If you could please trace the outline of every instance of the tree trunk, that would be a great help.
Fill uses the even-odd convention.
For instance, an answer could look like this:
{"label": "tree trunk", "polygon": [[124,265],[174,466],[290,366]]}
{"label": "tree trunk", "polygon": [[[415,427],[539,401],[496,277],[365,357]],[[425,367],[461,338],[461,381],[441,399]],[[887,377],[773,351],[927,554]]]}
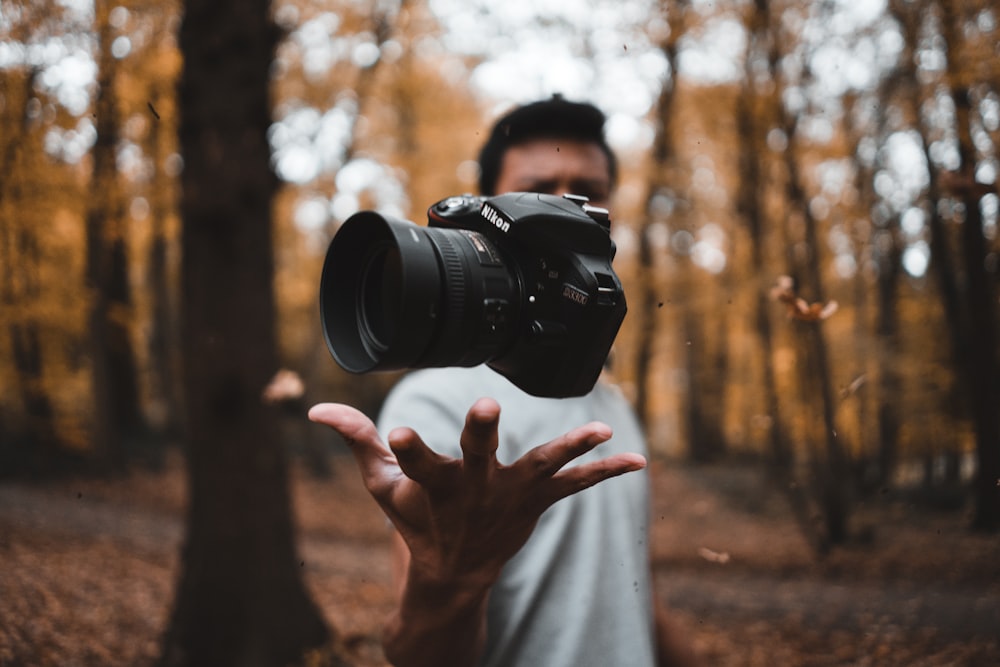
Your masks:
{"label": "tree trunk", "polygon": [[639,290],[638,312],[641,322],[638,330],[635,375],[636,390],[635,407],[637,416],[645,428],[649,426],[649,415],[651,368],[657,334],[658,310],[662,304],[656,279],[658,273],[650,236],[656,219],[654,201],[672,191],[677,192],[676,174],[671,122],[677,85],[677,54],[679,41],[684,28],[684,14],[687,9],[687,0],[678,0],[666,4],[670,29],[660,48],[669,66],[670,79],[662,82],[654,115],[655,133],[645,206],[646,214],[638,233]]}
{"label": "tree trunk", "polygon": [[277,34],[269,19],[269,3],[264,0],[188,0],[179,37],[184,63],[179,92],[181,149],[186,161],[182,178],[182,341],[189,489],[188,532],[182,555],[182,573],[162,657],[163,665],[227,665],[275,667],[300,662],[306,652],[325,644],[331,633],[304,586],[294,540],[285,452],[279,445],[275,413],[261,402],[261,392],[278,368],[273,287],[271,208],[275,186],[266,134],[270,121],[268,75]]}
{"label": "tree trunk", "polygon": [[[0,464],[7,472],[18,471],[39,472],[54,463],[59,449],[53,421],[54,411],[44,380],[44,369],[40,330],[36,316],[27,311],[26,305],[38,302],[41,297],[38,273],[40,262],[37,234],[38,229],[21,221],[21,211],[30,207],[25,194],[24,182],[32,172],[25,163],[27,154],[36,154],[35,147],[26,145],[34,124],[28,115],[23,112],[4,117],[2,161],[0,171],[7,176],[0,181],[0,304],[13,358],[14,382],[21,400],[22,412],[16,425],[0,434]],[[27,110],[39,72],[33,69],[23,75],[23,79],[10,87],[11,96],[6,107],[11,110]],[[19,92],[22,96],[20,100],[13,97]],[[14,76],[5,77],[11,83]]]}
{"label": "tree trunk", "polygon": [[[699,321],[705,318],[687,304],[682,307],[682,329],[684,333],[685,366],[688,378],[688,388],[684,411],[688,430],[690,456],[695,462],[708,463],[720,459],[727,450],[724,428],[725,382],[728,360],[725,336],[711,337]],[[716,322],[722,332],[727,331],[725,313],[719,313]],[[686,266],[681,270],[692,271],[692,266]],[[690,289],[684,292],[690,294]]]}
{"label": "tree trunk", "polygon": [[[154,165],[153,186],[150,196],[150,214],[152,225],[152,235],[148,258],[148,281],[151,299],[150,333],[148,341],[151,381],[151,403],[156,406],[151,423],[167,440],[177,437],[181,432],[182,412],[177,369],[179,364],[176,347],[171,343],[177,339],[178,329],[174,294],[171,287],[167,220],[177,204],[172,179],[165,174],[164,163],[166,157],[165,136],[167,129],[163,120],[154,115],[153,128],[149,136],[151,158]],[[157,89],[151,95],[151,109],[163,108],[166,100]]]}
{"label": "tree trunk", "polygon": [[[848,537],[849,502],[847,493],[848,463],[846,452],[840,442],[836,425],[828,349],[822,327],[822,321],[795,322],[795,337],[802,390],[808,405],[819,407],[818,419],[808,419],[806,437],[816,444],[812,447],[813,457],[811,462],[817,499],[822,509],[827,539],[830,545],[844,544]],[[804,235],[802,246],[807,257],[792,256],[791,262],[793,277],[804,276],[809,300],[823,303],[825,299],[820,276],[819,244],[816,231],[816,222],[808,211],[808,204],[799,180],[798,168],[791,147],[786,152],[789,203],[793,211],[790,218],[801,220]],[[786,124],[790,142],[794,136],[794,128]]]}
{"label": "tree trunk", "polygon": [[964,273],[962,305],[966,314],[961,320],[963,326],[962,345],[966,347],[964,382],[976,442],[977,472],[974,490],[975,508],[973,527],[978,530],[991,531],[1000,530],[1000,386],[1000,364],[998,356],[996,277],[989,274],[987,267],[988,246],[984,235],[980,203],[983,191],[976,187],[976,154],[972,138],[970,88],[965,72],[960,69],[958,52],[961,48],[961,26],[957,8],[951,0],[942,0],[942,29],[947,50],[947,81],[954,104],[960,164],[954,181],[959,185],[953,195],[964,204],[965,216],[961,226],[961,257]]}
{"label": "tree trunk", "polygon": [[[926,139],[928,127],[919,133],[928,166],[929,231],[932,263],[930,269],[937,281],[945,314],[951,352],[966,413],[971,419],[976,442],[977,474],[974,491],[975,505],[973,529],[994,531],[1000,528],[1000,418],[996,407],[1000,401],[1000,383],[997,353],[996,293],[986,268],[987,246],[983,234],[980,205],[981,192],[975,181],[976,160],[970,133],[970,108],[968,86],[956,56],[961,47],[960,28],[954,7],[945,0],[939,3],[928,2],[916,7],[900,2],[891,3],[890,8],[902,27],[908,54],[917,53],[921,17],[936,4],[941,10],[941,37],[947,52],[946,84],[954,102],[960,162],[958,170],[950,174],[939,174]],[[949,196],[963,202],[966,218],[961,222],[960,261],[955,262],[949,247],[948,230],[937,204]],[[922,101],[914,88],[909,99],[912,114],[919,119]]]}
{"label": "tree trunk", "polygon": [[99,72],[95,108],[97,139],[93,149],[93,171],[86,215],[87,257],[87,281],[92,293],[88,323],[93,379],[94,417],[93,434],[94,446],[102,464],[117,471],[125,468],[129,454],[129,446],[142,436],[143,422],[139,405],[137,372],[129,327],[131,311],[125,214],[116,169],[119,117],[114,88],[116,60],[111,54],[112,30],[108,22],[109,2],[95,2],[95,21],[99,36]]}
{"label": "tree trunk", "polygon": [[[812,467],[817,498],[821,508],[828,542],[832,545],[844,543],[848,536],[849,501],[846,486],[848,478],[848,462],[846,452],[840,441],[835,421],[835,410],[827,346],[821,321],[797,322],[795,337],[802,388],[807,406],[818,406],[819,412],[816,419],[809,419],[807,437],[812,444]],[[798,118],[790,113],[784,104],[778,104],[779,125],[787,138],[788,146],[784,152],[788,213],[788,258],[790,273],[809,301],[825,302],[821,270],[820,244],[817,231],[817,222],[810,211],[794,146],[798,127]],[[778,92],[784,89],[776,68],[777,58],[771,57],[771,72]],[[771,21],[772,47],[776,46],[781,38],[781,29]]]}
{"label": "tree trunk", "polygon": [[878,453],[877,484],[888,485],[896,463],[900,423],[897,405],[902,383],[899,371],[899,360],[896,352],[899,346],[897,307],[897,288],[901,265],[901,253],[899,244],[895,239],[879,258],[879,268],[877,282],[878,303],[876,328],[879,366],[879,373],[877,418],[879,443]]}
{"label": "tree trunk", "polygon": [[[875,414],[874,429],[868,427],[867,406],[859,410],[859,418],[863,469],[858,471],[858,481],[866,493],[876,489],[884,489],[889,485],[898,460],[900,421],[898,401],[903,388],[898,353],[899,346],[898,287],[900,278],[903,242],[898,233],[899,215],[889,220],[875,215],[877,197],[873,186],[875,174],[881,166],[877,158],[867,161],[861,157],[859,147],[866,131],[871,132],[881,146],[887,137],[887,114],[879,114],[872,127],[859,127],[849,120],[845,123],[857,169],[855,182],[859,194],[860,210],[868,213],[865,229],[866,238],[862,246],[869,251],[876,264],[874,322],[869,323],[867,315],[856,315],[856,337],[860,341],[866,338],[869,325],[874,329],[874,349],[870,351],[867,345],[858,355],[864,359],[863,368],[871,366],[876,376],[873,389]],[[915,73],[898,70],[889,74],[871,97],[853,97],[845,119],[860,115],[865,104],[877,104],[887,109],[898,86],[916,85]],[[863,313],[868,302],[864,256],[859,258],[856,278],[856,311]],[[868,406],[863,395],[859,395],[859,405]],[[873,365],[868,360],[868,355],[874,356]],[[862,379],[862,391],[867,382]]]}
{"label": "tree trunk", "polygon": [[752,64],[756,49],[767,39],[765,8],[758,7],[751,19],[752,23],[748,28],[748,47],[745,59],[744,87],[737,99],[736,119],[739,144],[739,189],[737,195],[737,209],[747,226],[750,242],[750,269],[755,287],[755,316],[757,337],[760,344],[761,364],[764,377],[763,388],[763,406],[770,421],[770,440],[769,444],[771,463],[786,483],[794,458],[787,439],[786,428],[782,418],[773,363],[774,339],[769,312],[770,308],[767,296],[768,281],[765,275],[766,244],[765,239],[764,184],[761,161],[766,159],[762,136],[767,130],[767,123],[758,121],[757,94],[753,84]]}
{"label": "tree trunk", "polygon": [[[779,396],[774,366],[774,336],[767,293],[769,281],[766,276],[768,227],[764,201],[766,184],[763,176],[767,166],[767,149],[763,138],[779,113],[780,97],[772,91],[762,105],[757,105],[758,93],[754,87],[754,58],[766,57],[771,78],[776,77],[778,52],[775,35],[771,31],[770,5],[768,0],[756,0],[748,28],[748,47],[745,62],[744,89],[737,99],[736,121],[740,145],[740,188],[738,194],[738,208],[748,227],[752,275],[755,279],[756,293],[755,321],[760,348],[763,377],[763,406],[769,419],[769,474],[787,499],[801,531],[817,554],[824,554],[829,546],[825,533],[817,529],[810,510],[811,498],[795,474],[796,457],[788,435],[788,428]],[[775,80],[772,88],[778,89]]]}

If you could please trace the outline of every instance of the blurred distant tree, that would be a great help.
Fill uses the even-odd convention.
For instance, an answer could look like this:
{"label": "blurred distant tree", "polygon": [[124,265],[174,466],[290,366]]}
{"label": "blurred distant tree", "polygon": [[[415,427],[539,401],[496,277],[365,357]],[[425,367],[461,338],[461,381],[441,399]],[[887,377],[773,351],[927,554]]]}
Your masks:
{"label": "blurred distant tree", "polygon": [[[798,367],[806,407],[812,411],[805,421],[805,436],[810,444],[811,485],[814,489],[825,527],[825,539],[831,544],[841,544],[848,539],[848,459],[835,419],[835,398],[833,392],[830,355],[821,317],[793,317]],[[813,304],[825,305],[827,300],[822,271],[823,262],[819,223],[812,211],[805,184],[799,149],[801,113],[791,110],[787,101],[775,106],[778,111],[777,126],[789,145],[783,152],[786,205],[785,227],[786,255],[794,292]],[[771,72],[780,97],[784,100],[786,88],[806,82],[788,82],[776,69]],[[772,39],[777,44],[788,44],[788,33],[780,24],[772,23]],[[808,65],[803,68],[808,78]]]}
{"label": "blurred distant tree", "polygon": [[177,311],[176,226],[178,195],[176,168],[177,119],[175,89],[180,67],[175,38],[179,9],[176,2],[159,2],[149,20],[158,27],[141,69],[135,68],[141,93],[139,114],[148,119],[148,129],[143,138],[144,149],[149,156],[150,169],[147,195],[150,225],[150,237],[144,275],[149,287],[149,318],[148,335],[150,425],[163,437],[172,439],[178,437],[182,429],[181,389],[179,379],[179,352],[175,343],[179,335],[179,319]]}
{"label": "blurred distant tree", "polygon": [[38,70],[32,70],[0,72],[5,104],[0,106],[0,171],[4,176],[0,181],[0,308],[4,330],[1,334],[8,337],[12,357],[13,381],[23,407],[18,423],[0,423],[0,464],[7,470],[27,469],[37,470],[50,460],[58,447],[53,418],[53,405],[44,382],[44,362],[39,315],[31,306],[38,303],[42,295],[39,275],[41,260],[37,228],[29,223],[33,220],[35,185],[30,181],[38,169],[40,135],[37,110],[41,105],[34,92]]}
{"label": "blurred distant tree", "polygon": [[[401,46],[401,54],[392,66],[383,68],[388,90],[384,92],[382,112],[392,123],[381,131],[383,135],[392,139],[392,162],[406,174],[407,193],[410,199],[410,219],[419,222],[426,217],[426,209],[432,203],[452,193],[471,190],[472,180],[460,181],[457,176],[460,163],[474,157],[479,148],[485,123],[472,90],[462,79],[448,77],[448,70],[435,58],[421,54],[421,45],[431,36],[441,32],[441,27],[426,3],[409,0],[401,11],[391,39]],[[468,68],[478,61],[468,57]]]}
{"label": "blurred distant tree", "polygon": [[[895,68],[886,75],[883,87],[887,103],[894,94],[922,148],[927,164],[927,185],[921,205],[927,212],[929,244],[931,252],[929,272],[936,282],[938,295],[944,312],[944,328],[953,369],[957,369],[964,352],[960,333],[954,331],[959,322],[958,289],[955,264],[947,225],[937,203],[944,199],[930,147],[940,129],[929,126],[924,119],[924,109],[927,101],[919,65],[928,6],[894,0],[889,5],[889,12],[899,27],[903,40],[903,47]],[[897,382],[893,375],[901,375],[901,359],[896,358],[881,371],[881,392],[884,397],[880,413],[880,428],[883,438],[893,434],[903,422],[902,418],[896,423],[897,408],[886,405],[897,400],[892,394],[900,389],[902,378]],[[897,256],[886,255],[885,249],[891,246],[888,241],[876,245],[875,252],[882,252],[879,280],[880,293],[887,291],[893,274],[903,268],[893,263],[901,262],[904,245],[897,233],[891,245],[898,245]],[[881,313],[879,332],[884,350],[897,341],[892,332],[888,313]],[[883,450],[892,443],[882,440]]]}
{"label": "blurred distant tree", "polygon": [[682,0],[661,4],[661,10],[665,15],[668,32],[661,39],[659,47],[668,65],[669,75],[662,82],[653,115],[654,136],[647,176],[645,210],[638,233],[639,288],[640,292],[637,315],[641,320],[635,351],[636,366],[635,377],[636,386],[635,407],[637,416],[645,426],[649,427],[652,371],[655,342],[658,337],[658,311],[663,304],[659,262],[654,249],[653,235],[655,226],[665,224],[665,209],[675,210],[680,188],[677,182],[676,153],[672,133],[676,129],[673,122],[674,102],[678,87],[677,58],[680,41],[683,34],[687,2]]}
{"label": "blurred distant tree", "polygon": [[[956,278],[957,291],[948,293],[959,302],[949,309],[954,313],[953,334],[961,343],[955,346],[960,353],[956,361],[975,435],[978,470],[974,490],[975,504],[974,527],[983,530],[1000,531],[1000,375],[997,297],[998,293],[997,262],[990,270],[989,247],[984,234],[981,200],[988,192],[997,193],[996,184],[985,186],[976,179],[980,156],[972,136],[976,130],[973,105],[977,95],[975,66],[980,55],[972,47],[976,41],[967,39],[966,35],[976,18],[966,13],[963,3],[952,0],[940,0],[938,4],[946,61],[944,82],[955,109],[954,126],[959,160],[956,168],[941,175],[947,196],[959,204],[962,213],[959,250],[961,273]],[[987,40],[986,58],[990,58],[989,47],[996,44],[996,38]]]}
{"label": "blurred distant tree", "polygon": [[187,0],[178,40],[184,61],[179,89],[180,145],[185,162],[182,177],[182,346],[187,428],[186,447],[190,497],[186,540],[182,556],[182,571],[162,655],[163,665],[250,665],[281,666],[301,662],[305,653],[326,643],[331,632],[304,586],[294,541],[286,458],[277,434],[276,414],[262,403],[261,394],[278,367],[272,249],[271,208],[276,185],[266,136],[270,121],[269,76],[277,33],[270,19],[270,3],[263,0]]}
{"label": "blurred distant tree", "polygon": [[5,8],[0,23],[0,40],[11,45],[0,69],[0,402],[0,472],[41,474],[78,463],[80,449],[72,449],[71,433],[58,427],[60,392],[76,387],[73,366],[78,362],[80,304],[86,299],[79,289],[76,232],[65,210],[82,199],[75,173],[49,151],[51,134],[76,121],[58,105],[58,98],[46,84],[46,66],[40,61],[17,57],[58,41],[66,34],[66,8],[54,0],[40,0],[7,13]]}
{"label": "blurred distant tree", "polygon": [[[151,237],[146,270],[150,289],[151,309],[148,346],[153,388],[151,399],[159,404],[159,409],[155,411],[156,426],[167,437],[177,436],[181,429],[182,411],[177,368],[179,364],[175,342],[178,329],[173,275],[171,271],[170,252],[172,236],[169,231],[169,224],[176,211],[175,179],[166,173],[167,149],[170,131],[162,116],[155,120],[147,140],[153,168],[150,196]],[[150,96],[151,109],[167,110],[174,107],[174,98],[161,88],[160,81],[155,80]]]}
{"label": "blurred distant tree", "polygon": [[[925,0],[915,3],[893,0],[888,8],[900,27],[905,44],[900,66],[909,79],[906,91],[907,108],[916,126],[927,164],[926,204],[931,256],[930,272],[936,281],[947,328],[949,347],[965,413],[971,422],[976,444],[977,474],[974,491],[975,509],[973,527],[984,530],[1000,529],[1000,414],[995,407],[1000,403],[1000,374],[997,333],[997,268],[990,269],[990,252],[983,224],[981,202],[984,195],[997,189],[978,182],[976,176],[980,153],[972,138],[976,129],[973,102],[984,89],[982,64],[997,42],[975,22],[973,14],[951,0]],[[945,61],[945,70],[931,73],[919,66],[931,48],[939,48]],[[947,97],[954,112],[947,127],[943,127],[940,114],[934,122],[929,110]],[[953,144],[957,160],[947,165],[935,155],[934,144],[939,148],[947,143]],[[981,141],[987,141],[987,134],[980,132]]]}
{"label": "blurred distant tree", "polygon": [[770,263],[769,248],[776,245],[773,238],[777,231],[769,219],[765,202],[770,161],[766,137],[776,123],[780,101],[771,79],[781,52],[771,30],[771,9],[768,0],[757,0],[745,18],[748,37],[741,91],[737,98],[736,115],[739,178],[736,197],[737,211],[746,225],[750,244],[748,269],[752,274],[749,282],[753,286],[752,315],[760,348],[762,379],[760,402],[767,415],[768,469],[778,488],[788,496],[789,504],[805,536],[816,550],[825,549],[824,537],[816,531],[804,486],[795,474],[796,452],[790,441],[785,410],[780,397],[774,362],[776,339],[771,319],[772,304],[768,294],[775,276],[767,274]]}
{"label": "blurred distant tree", "polygon": [[[836,428],[830,357],[819,307],[802,309],[803,298],[816,305],[825,303],[821,233],[810,206],[805,173],[810,146],[798,136],[799,122],[808,109],[789,107],[795,97],[788,92],[804,90],[808,82],[794,78],[792,72],[808,71],[809,46],[789,27],[804,19],[796,13],[808,13],[806,8],[763,0],[755,0],[746,17],[749,38],[743,91],[737,102],[741,181],[738,191],[738,210],[747,223],[751,242],[749,270],[762,273],[768,265],[784,266],[786,274],[772,294],[786,303],[791,344],[798,373],[794,383],[796,391],[779,393],[779,381],[773,368],[776,338],[763,295],[778,275],[753,277],[758,291],[755,301],[755,322],[763,360],[763,403],[768,415],[769,444],[772,475],[788,497],[806,536],[819,553],[847,539],[847,459]],[[798,413],[803,448],[793,447],[786,420],[792,413]],[[801,456],[808,466],[808,479],[797,479],[796,471]],[[768,208],[768,194],[779,195],[777,206]]]}
{"label": "blurred distant tree", "polygon": [[[655,132],[646,188],[644,222],[638,232],[638,252],[640,296],[638,307],[640,322],[636,350],[636,405],[639,417],[648,423],[651,394],[651,368],[657,341],[661,336],[658,323],[665,293],[676,296],[677,321],[672,324],[676,330],[686,385],[681,399],[680,420],[684,424],[689,456],[696,461],[707,462],[721,457],[727,449],[724,415],[727,407],[727,385],[729,368],[728,309],[719,307],[719,287],[729,273],[719,276],[696,263],[694,248],[704,219],[691,214],[694,207],[690,176],[677,158],[678,106],[678,58],[680,47],[689,29],[695,31],[698,14],[691,9],[689,2],[665,3],[661,24],[667,26],[658,46],[668,66],[670,77],[663,82],[654,111],[653,121]],[[658,276],[662,258],[654,253],[654,236],[663,228],[670,232],[673,270],[668,283]],[[725,90],[704,91],[706,99],[719,100],[727,94]]]}
{"label": "blurred distant tree", "polygon": [[93,167],[86,216],[87,260],[87,279],[91,298],[89,318],[90,348],[92,359],[94,414],[93,447],[102,463],[114,469],[124,469],[131,446],[141,437],[144,426],[139,401],[137,370],[131,335],[133,305],[129,280],[129,257],[125,207],[117,166],[117,154],[121,122],[115,85],[118,62],[111,52],[114,35],[109,19],[111,3],[106,0],[96,0],[95,5],[95,28],[98,38],[98,77],[94,114],[97,137],[92,153]]}
{"label": "blurred distant tree", "polygon": [[[863,225],[867,236],[863,251],[858,257],[858,282],[863,282],[867,273],[865,264],[869,256],[875,265],[874,323],[873,370],[878,374],[874,391],[874,428],[866,429],[866,416],[862,414],[862,443],[867,433],[871,432],[877,442],[863,446],[857,462],[860,468],[856,474],[864,492],[877,488],[887,488],[899,458],[900,402],[902,375],[900,371],[899,286],[902,275],[902,253],[904,245],[899,228],[899,215],[890,215],[886,206],[879,206],[873,184],[876,171],[883,166],[884,152],[867,157],[862,154],[862,143],[867,139],[873,139],[880,144],[884,143],[888,134],[886,113],[873,114],[870,110],[898,105],[899,89],[914,84],[913,72],[897,68],[887,73],[878,89],[866,95],[848,96],[845,112],[846,133],[855,163],[855,186],[858,192],[859,214],[866,217],[857,224]],[[857,309],[869,299],[866,292],[857,296]],[[855,319],[864,325],[864,313]]]}

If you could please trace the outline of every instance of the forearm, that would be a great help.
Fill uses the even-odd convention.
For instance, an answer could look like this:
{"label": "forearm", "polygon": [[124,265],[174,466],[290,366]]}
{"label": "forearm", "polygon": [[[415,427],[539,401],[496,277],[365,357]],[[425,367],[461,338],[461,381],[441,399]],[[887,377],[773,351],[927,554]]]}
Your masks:
{"label": "forearm", "polygon": [[386,657],[394,667],[439,667],[443,665],[458,667],[472,667],[481,655],[486,639],[486,604],[489,592],[489,586],[448,580],[433,580],[411,570],[404,585],[398,608],[387,625],[383,646]]}

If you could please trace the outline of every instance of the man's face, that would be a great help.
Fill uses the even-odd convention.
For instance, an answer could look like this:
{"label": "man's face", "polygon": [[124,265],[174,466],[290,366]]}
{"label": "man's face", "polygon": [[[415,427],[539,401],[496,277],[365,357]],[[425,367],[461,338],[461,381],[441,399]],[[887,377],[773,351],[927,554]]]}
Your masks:
{"label": "man's face", "polygon": [[496,193],[515,192],[536,192],[555,195],[572,194],[586,196],[594,206],[608,207],[612,188],[607,156],[597,144],[571,140],[537,139],[509,148],[504,154],[496,186]]}

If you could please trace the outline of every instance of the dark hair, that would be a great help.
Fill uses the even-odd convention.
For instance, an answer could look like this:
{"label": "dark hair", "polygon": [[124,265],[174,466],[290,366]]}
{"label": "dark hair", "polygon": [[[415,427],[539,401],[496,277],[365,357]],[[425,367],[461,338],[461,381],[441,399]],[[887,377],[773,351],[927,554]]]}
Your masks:
{"label": "dark hair", "polygon": [[480,151],[478,162],[480,167],[479,186],[481,195],[494,196],[504,154],[510,148],[537,139],[566,139],[597,144],[607,156],[610,180],[613,184],[617,177],[617,162],[604,136],[604,126],[606,118],[603,112],[589,103],[569,102],[557,94],[549,99],[528,104],[510,111],[496,122],[487,141]]}

